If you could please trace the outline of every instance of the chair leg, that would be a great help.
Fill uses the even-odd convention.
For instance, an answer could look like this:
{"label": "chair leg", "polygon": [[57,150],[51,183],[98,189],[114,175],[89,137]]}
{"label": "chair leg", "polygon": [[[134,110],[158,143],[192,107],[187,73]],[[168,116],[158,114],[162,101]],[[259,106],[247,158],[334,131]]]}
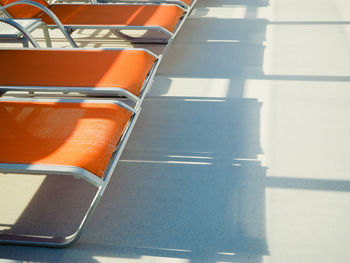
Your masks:
{"label": "chair leg", "polygon": [[22,245],[39,246],[48,247],[61,248],[69,246],[76,242],[79,238],[83,229],[86,225],[98,203],[102,196],[105,186],[99,188],[95,195],[94,199],[92,201],[90,206],[80,224],[76,232],[71,235],[65,237],[53,236],[45,236],[27,235],[23,235],[8,233],[0,233],[0,245]]}
{"label": "chair leg", "polygon": [[25,48],[29,48],[29,46],[28,39],[26,37],[22,37],[21,39],[23,47]]}
{"label": "chair leg", "polygon": [[52,44],[49,32],[47,27],[46,24],[42,23],[42,25],[40,25],[40,26],[43,31],[44,36],[46,44],[47,47],[50,48],[52,47]]}

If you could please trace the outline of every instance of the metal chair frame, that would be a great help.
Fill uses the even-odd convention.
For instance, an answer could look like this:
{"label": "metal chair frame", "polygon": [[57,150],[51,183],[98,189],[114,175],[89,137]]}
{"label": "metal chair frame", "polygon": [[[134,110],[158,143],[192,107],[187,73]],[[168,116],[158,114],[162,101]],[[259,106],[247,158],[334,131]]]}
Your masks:
{"label": "metal chair frame", "polygon": [[[39,19],[16,19],[0,18],[0,23],[4,23],[14,28],[19,32],[10,34],[6,34],[6,32],[0,32],[0,42],[13,43],[22,43],[23,47],[29,47],[29,41],[34,47],[39,48],[39,45],[36,40],[32,37],[30,33],[38,28],[42,28],[47,47],[52,47],[50,36],[46,24]],[[27,27],[22,26],[19,22],[21,20],[31,20],[32,24],[31,22]]]}
{"label": "metal chair frame", "polygon": [[0,98],[0,101],[13,102],[23,101],[36,102],[50,102],[89,103],[112,103],[123,107],[132,112],[132,116],[124,131],[123,135],[116,147],[102,178],[99,177],[84,169],[79,167],[58,165],[38,165],[16,164],[0,163],[0,173],[36,174],[55,175],[61,174],[73,176],[77,178],[81,178],[85,180],[96,187],[97,191],[79,226],[74,233],[68,236],[48,236],[24,235],[9,233],[0,233],[0,244],[30,245],[52,247],[65,247],[74,243],[79,237],[83,229],[86,225],[94,210],[102,196],[115,169],[115,168],[128,139],[138,117],[141,109],[140,108],[132,109],[121,102],[117,100],[94,100],[72,99],[26,99]]}
{"label": "metal chair frame", "polygon": [[[33,6],[39,9],[44,12],[54,21],[55,25],[48,25],[48,28],[58,28],[63,34],[71,45],[73,48],[78,47],[77,43],[74,40],[71,36],[72,32],[77,29],[108,29],[116,33],[116,35],[129,41],[133,43],[158,43],[165,44],[172,41],[176,36],[184,21],[187,17],[189,13],[186,9],[177,5],[176,6],[180,8],[185,12],[183,16],[179,21],[173,33],[164,28],[160,26],[134,26],[102,25],[63,25],[57,16],[48,8],[36,2],[27,0],[22,0],[13,2],[4,6],[0,7],[0,11],[3,11],[8,18],[13,18],[6,10],[8,8],[17,5],[28,5]],[[121,32],[123,30],[144,30],[158,32],[163,36],[161,38],[155,37],[148,38],[146,37],[132,37],[125,34]],[[126,3],[125,2],[117,5],[138,5],[140,4],[134,3],[126,4]],[[108,4],[90,4],[93,5],[110,5]],[[149,4],[152,5],[158,5],[156,4]]]}

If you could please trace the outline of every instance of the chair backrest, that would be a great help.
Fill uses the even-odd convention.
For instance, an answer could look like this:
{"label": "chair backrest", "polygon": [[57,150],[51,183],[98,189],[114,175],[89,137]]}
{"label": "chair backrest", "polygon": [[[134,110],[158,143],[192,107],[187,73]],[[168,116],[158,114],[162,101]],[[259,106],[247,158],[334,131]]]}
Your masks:
{"label": "chair backrest", "polygon": [[[26,4],[16,5],[5,10],[14,18],[34,18],[39,14],[43,12],[38,8]],[[0,0],[0,5],[4,6],[13,2],[20,1],[18,0]],[[31,0],[31,1],[39,3],[45,6],[45,7],[49,7],[49,4],[44,0]]]}

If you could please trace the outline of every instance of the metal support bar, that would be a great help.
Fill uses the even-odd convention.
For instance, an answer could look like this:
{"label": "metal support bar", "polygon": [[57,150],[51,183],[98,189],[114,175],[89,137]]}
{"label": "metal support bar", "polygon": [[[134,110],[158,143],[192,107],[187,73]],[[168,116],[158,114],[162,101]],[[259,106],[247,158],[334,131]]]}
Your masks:
{"label": "metal support bar", "polygon": [[64,35],[68,41],[72,46],[73,47],[78,47],[78,46],[74,40],[72,38],[65,27],[63,25],[58,18],[51,10],[44,6],[36,2],[31,1],[27,0],[21,0],[19,1],[13,2],[4,6],[0,7],[0,11],[6,10],[8,8],[12,6],[19,5],[28,5],[33,6],[39,9],[44,12],[53,20],[56,25]]}
{"label": "metal support bar", "polygon": [[18,23],[11,19],[4,18],[0,18],[0,22],[2,22],[14,27],[15,28],[23,34],[25,40],[22,40],[23,46],[25,47],[29,47],[28,45],[28,41],[35,47],[37,48],[40,47],[38,43],[36,41],[25,28]]}
{"label": "metal support bar", "polygon": [[48,29],[47,25],[43,22],[40,22],[40,26],[38,26],[42,29],[46,44],[46,45],[48,48],[52,48],[52,44],[50,35]]}

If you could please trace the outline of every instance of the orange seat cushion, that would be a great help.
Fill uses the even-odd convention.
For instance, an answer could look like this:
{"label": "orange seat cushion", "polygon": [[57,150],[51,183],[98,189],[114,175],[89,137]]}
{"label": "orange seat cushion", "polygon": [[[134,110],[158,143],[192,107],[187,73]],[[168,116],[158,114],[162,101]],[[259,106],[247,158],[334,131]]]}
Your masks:
{"label": "orange seat cushion", "polygon": [[[51,9],[64,25],[95,25],[104,26],[108,25],[127,26],[160,26],[172,32],[184,12],[183,10],[176,6],[168,5],[120,5],[100,4],[96,5],[86,4],[63,4],[59,5],[52,5]],[[53,24],[53,22],[45,13],[39,16],[46,24]]]}
{"label": "orange seat cushion", "polygon": [[32,164],[55,165],[65,165],[81,167],[102,178],[102,176],[112,154],[131,116],[130,112],[119,106],[112,104],[80,103],[24,102],[8,102],[0,101],[0,163]]}
{"label": "orange seat cushion", "polygon": [[0,85],[19,86],[58,86],[81,87],[119,87],[127,90],[138,96],[145,79],[156,59],[146,52],[139,50],[27,50],[23,49],[21,50],[0,50]]}

